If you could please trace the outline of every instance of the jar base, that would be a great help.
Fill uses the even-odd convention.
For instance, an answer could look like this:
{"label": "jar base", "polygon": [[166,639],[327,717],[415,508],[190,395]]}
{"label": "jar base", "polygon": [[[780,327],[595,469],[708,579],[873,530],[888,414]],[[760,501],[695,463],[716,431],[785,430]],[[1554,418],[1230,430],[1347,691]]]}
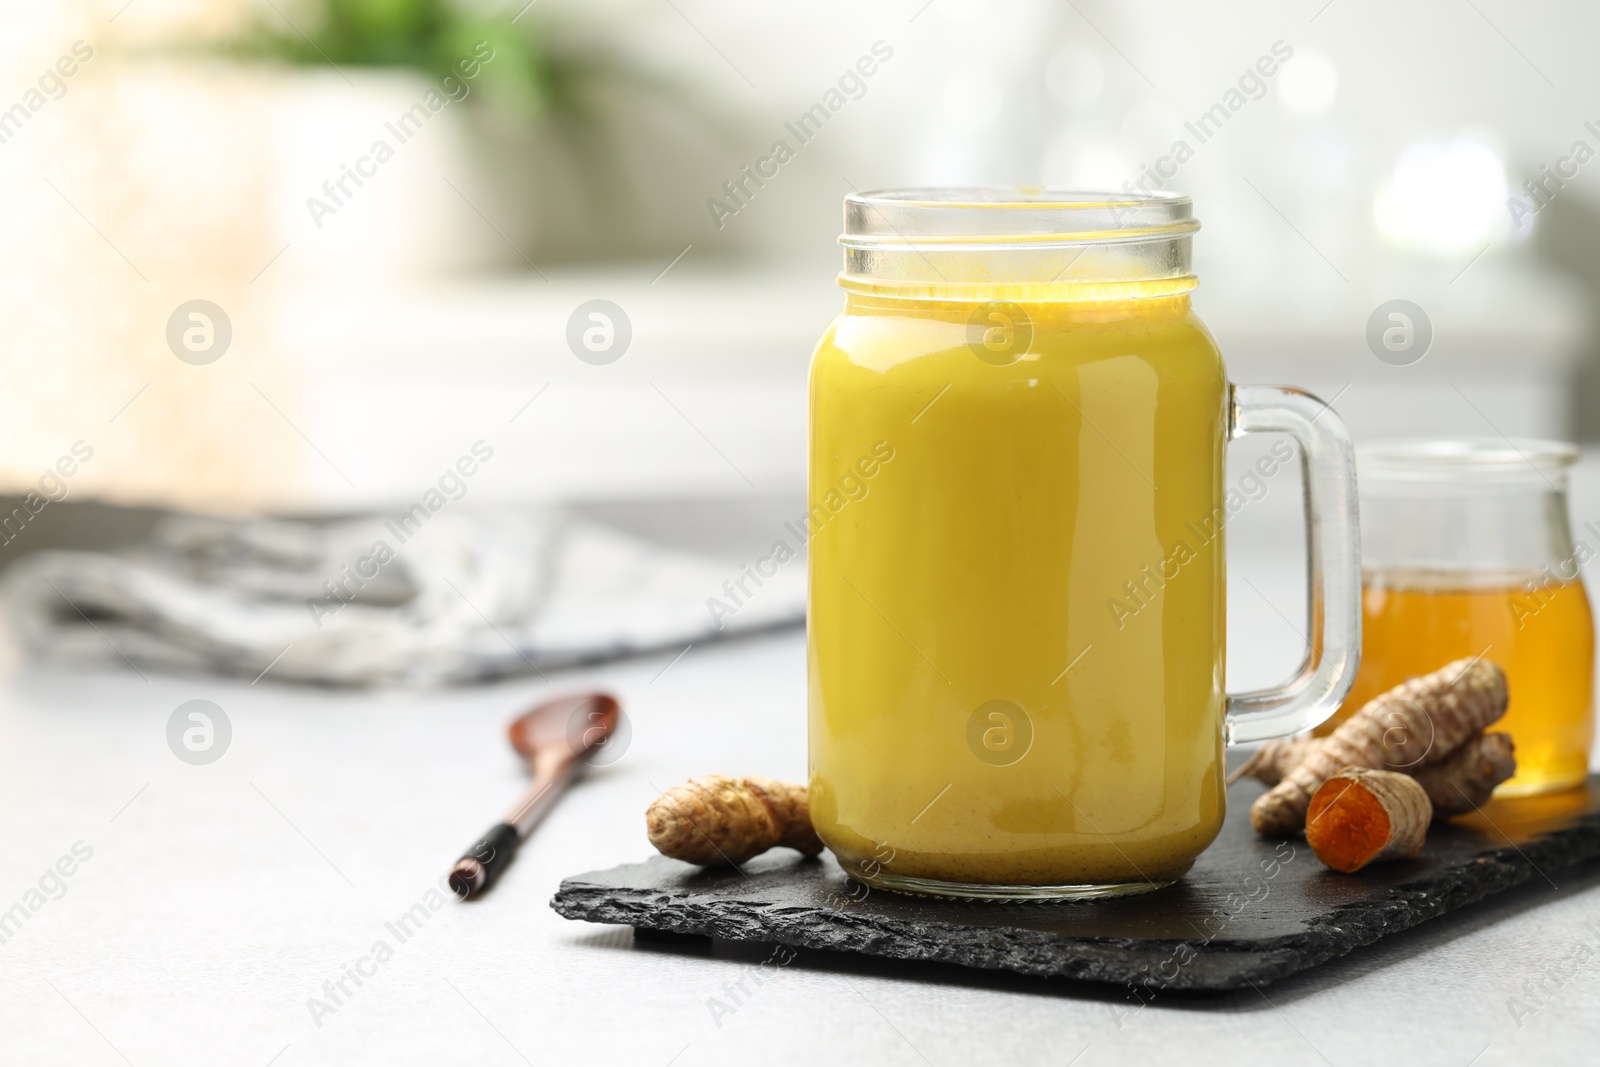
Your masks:
{"label": "jar base", "polygon": [[1146,880],[1131,882],[1054,885],[1010,885],[979,883],[953,882],[913,876],[893,875],[881,871],[874,876],[852,875],[852,879],[870,887],[907,895],[976,901],[1005,902],[1063,902],[1135,895],[1150,892],[1170,886],[1176,879],[1162,881]]}

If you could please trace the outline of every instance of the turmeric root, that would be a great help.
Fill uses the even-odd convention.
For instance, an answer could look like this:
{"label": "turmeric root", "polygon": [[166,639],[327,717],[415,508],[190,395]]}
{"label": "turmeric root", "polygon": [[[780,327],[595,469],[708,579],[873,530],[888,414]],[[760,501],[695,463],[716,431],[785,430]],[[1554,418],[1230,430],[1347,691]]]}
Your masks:
{"label": "turmeric root", "polygon": [[1413,776],[1428,794],[1436,818],[1465,813],[1487,802],[1495,787],[1515,774],[1516,764],[1511,735],[1504,733],[1488,733],[1474,736],[1465,742],[1442,763],[1417,769]]}
{"label": "turmeric root", "polygon": [[1306,840],[1323,864],[1349,874],[1376,860],[1414,858],[1420,853],[1433,812],[1426,790],[1413,777],[1395,772],[1349,767],[1328,778],[1311,798],[1306,825]]}
{"label": "turmeric root", "polygon": [[1281,739],[1268,742],[1255,751],[1246,762],[1229,774],[1227,781],[1228,786],[1244,777],[1252,777],[1268,786],[1275,786],[1292,770],[1301,763],[1309,752],[1321,742],[1319,738],[1307,736]]}
{"label": "turmeric root", "polygon": [[1345,767],[1373,769],[1418,769],[1445,761],[1462,742],[1502,716],[1509,700],[1503,670],[1485,659],[1456,661],[1430,674],[1414,678],[1372,700],[1331,734],[1308,747],[1303,760],[1252,805],[1251,820],[1257,832],[1265,836],[1290,836],[1302,829],[1310,800],[1324,782]]}
{"label": "turmeric root", "polygon": [[[1428,793],[1437,819],[1467,812],[1489,800],[1495,787],[1515,774],[1516,764],[1511,736],[1504,733],[1478,733],[1467,739],[1440,764],[1408,769]],[[1270,742],[1258,749],[1248,760],[1229,775],[1229,785],[1243,777],[1252,777],[1270,787],[1276,785],[1303,760],[1320,739],[1304,737]]]}
{"label": "turmeric root", "polygon": [[649,840],[664,855],[700,865],[739,864],[775,846],[792,847],[811,857],[823,848],[810,823],[806,787],[757,776],[734,778],[709,774],[668,790],[649,805],[646,815]]}

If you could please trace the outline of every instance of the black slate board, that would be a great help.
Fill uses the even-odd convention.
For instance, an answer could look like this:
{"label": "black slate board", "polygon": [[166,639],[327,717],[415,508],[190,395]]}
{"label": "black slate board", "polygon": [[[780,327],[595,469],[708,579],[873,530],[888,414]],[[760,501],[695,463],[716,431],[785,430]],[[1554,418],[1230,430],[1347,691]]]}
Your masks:
{"label": "black slate board", "polygon": [[698,935],[1119,984],[1145,989],[1218,991],[1263,986],[1521,883],[1548,884],[1559,870],[1600,855],[1600,776],[1592,776],[1584,788],[1546,797],[1492,801],[1478,813],[1432,827],[1421,859],[1375,866],[1352,876],[1323,868],[1305,843],[1260,840],[1249,827],[1248,807],[1262,787],[1250,781],[1232,787],[1225,829],[1185,878],[1170,888],[1134,897],[1070,903],[965,903],[899,895],[850,882],[829,853],[810,861],[782,848],[735,869],[703,869],[662,857],[565,879],[551,904],[564,917],[680,935]]}

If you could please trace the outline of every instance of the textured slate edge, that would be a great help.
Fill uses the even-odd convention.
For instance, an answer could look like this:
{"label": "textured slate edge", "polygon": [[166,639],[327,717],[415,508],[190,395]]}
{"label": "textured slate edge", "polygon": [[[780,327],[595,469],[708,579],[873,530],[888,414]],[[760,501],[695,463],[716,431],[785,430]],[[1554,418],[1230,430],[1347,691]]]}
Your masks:
{"label": "textured slate edge", "polygon": [[[563,881],[550,906],[566,918],[800,947],[1013,972],[1028,975],[1113,983],[1151,990],[1225,991],[1269,984],[1548,873],[1600,856],[1600,819],[1591,816],[1521,847],[1510,846],[1481,853],[1469,868],[1458,865],[1392,888],[1381,898],[1339,906],[1314,919],[1306,932],[1249,942],[1071,938],[1036,930],[1002,927],[979,928],[932,920],[893,919],[823,908],[773,910],[758,902],[726,899],[711,908],[670,891],[620,888],[584,882],[581,876]],[[1155,972],[1184,946],[1195,953],[1169,978]]]}

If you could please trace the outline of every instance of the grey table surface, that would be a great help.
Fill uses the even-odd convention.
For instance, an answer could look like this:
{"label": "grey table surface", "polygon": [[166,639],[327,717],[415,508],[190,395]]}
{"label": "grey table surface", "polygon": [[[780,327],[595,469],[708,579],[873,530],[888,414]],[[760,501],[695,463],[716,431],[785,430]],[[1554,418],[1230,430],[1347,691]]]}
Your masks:
{"label": "grey table surface", "polygon": [[[9,1064],[402,1064],[431,1062],[691,1064],[704,1063],[1114,1063],[1181,1054],[1186,1064],[1352,1064],[1391,1060],[1421,1064],[1592,1063],[1600,1038],[1600,872],[1573,873],[1435,922],[1261,993],[1141,1005],[1113,989],[1024,981],[882,962],[810,957],[757,969],[769,952],[722,945],[707,954],[635,944],[630,930],[567,922],[547,907],[561,876],[644,857],[641,812],[658,788],[716,767],[798,778],[804,772],[803,637],[795,632],[622,665],[552,677],[552,686],[603,682],[620,692],[633,716],[630,748],[579,785],[541,829],[497,889],[482,902],[427,910],[428,894],[453,859],[521,786],[521,772],[501,740],[506,715],[550,687],[539,680],[447,693],[332,693],[204,679],[20,667],[6,678],[0,728],[0,908],[23,901],[61,856],[92,850],[0,946],[0,1061]],[[207,767],[181,763],[166,746],[165,724],[176,705],[199,697],[219,704],[234,728],[227,754]],[[426,915],[398,938],[389,925],[420,902]],[[345,978],[338,1006],[324,987]],[[372,951],[381,939],[393,953],[379,962]],[[363,960],[361,985],[344,975]]]}
{"label": "grey table surface", "polygon": [[[646,857],[642,812],[659,788],[711,770],[804,778],[804,635],[792,632],[461,691],[340,692],[123,669],[77,669],[0,659],[0,1065],[216,1064],[613,1063],[660,1067],[726,1063],[1101,1064],[1178,1058],[1191,1065],[1594,1063],[1600,1035],[1600,869],[1564,873],[1411,931],[1264,991],[1142,1005],[1118,989],[1032,981],[881,961],[803,955],[779,967],[767,949],[719,944],[707,952],[638,944],[629,930],[562,920],[547,905],[563,876]],[[525,779],[502,734],[509,716],[552,689],[594,684],[616,690],[630,714],[632,739],[616,762],[594,769],[555,810],[490,897],[467,906],[430,897],[452,860],[513,800]],[[1252,512],[1230,534],[1230,681],[1238,687],[1287,672],[1300,648],[1297,560],[1271,549],[1295,541]],[[226,755],[206,766],[181,762],[167,746],[167,721],[190,699],[215,701],[233,726]],[[1582,494],[1573,510],[1581,524],[1600,494]],[[1294,508],[1288,486],[1260,506]]]}

